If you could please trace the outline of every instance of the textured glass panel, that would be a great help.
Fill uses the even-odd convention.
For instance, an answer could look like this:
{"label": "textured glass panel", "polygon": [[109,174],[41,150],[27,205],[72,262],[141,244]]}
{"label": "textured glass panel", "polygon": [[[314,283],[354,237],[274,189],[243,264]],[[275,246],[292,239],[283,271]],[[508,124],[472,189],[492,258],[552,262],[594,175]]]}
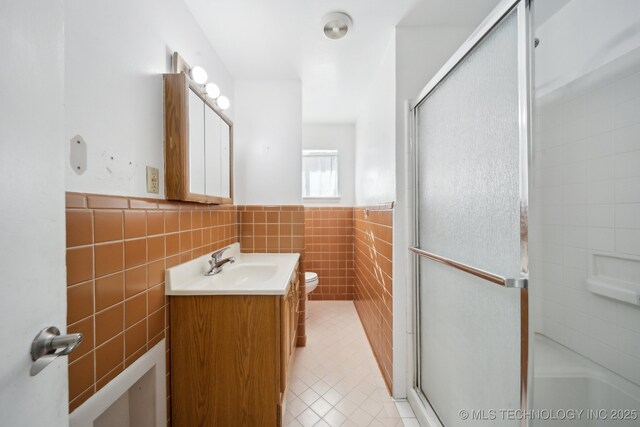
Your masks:
{"label": "textured glass panel", "polygon": [[511,277],[518,275],[520,254],[519,239],[519,204],[517,52],[517,18],[513,14],[490,34],[427,99],[419,108],[418,130],[420,209],[419,227],[421,248],[500,275]]}
{"label": "textured glass panel", "polygon": [[[420,282],[426,285],[421,295],[421,383],[423,392],[446,427],[469,426],[469,421],[462,420],[459,415],[461,410],[484,410],[488,416],[491,410],[519,408],[520,307],[519,300],[520,291],[513,289],[505,289],[445,265],[420,258]],[[519,423],[496,420],[487,420],[486,425],[518,425]]]}
{"label": "textured glass panel", "polygon": [[[418,109],[419,193],[419,241],[422,249],[506,277],[518,277],[520,261],[519,174],[518,160],[519,146],[517,51],[517,18],[513,13],[501,22],[429,96]],[[519,408],[520,356],[520,291],[501,287],[444,265],[420,258],[421,389],[446,427],[469,425],[518,425],[518,421],[503,421],[497,412],[497,419],[473,422],[463,420],[459,415],[461,410],[485,410],[488,418],[491,410]]]}

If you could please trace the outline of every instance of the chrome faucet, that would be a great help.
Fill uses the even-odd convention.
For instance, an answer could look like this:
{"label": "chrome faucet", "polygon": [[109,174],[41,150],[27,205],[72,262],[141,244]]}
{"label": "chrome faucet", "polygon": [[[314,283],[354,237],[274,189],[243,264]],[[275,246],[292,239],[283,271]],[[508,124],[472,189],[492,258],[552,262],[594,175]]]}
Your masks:
{"label": "chrome faucet", "polygon": [[234,263],[236,258],[232,257],[222,259],[223,253],[231,247],[227,246],[215,252],[211,255],[212,259],[208,261],[211,267],[207,273],[204,274],[207,276],[212,276],[222,272],[222,266],[228,263]]}

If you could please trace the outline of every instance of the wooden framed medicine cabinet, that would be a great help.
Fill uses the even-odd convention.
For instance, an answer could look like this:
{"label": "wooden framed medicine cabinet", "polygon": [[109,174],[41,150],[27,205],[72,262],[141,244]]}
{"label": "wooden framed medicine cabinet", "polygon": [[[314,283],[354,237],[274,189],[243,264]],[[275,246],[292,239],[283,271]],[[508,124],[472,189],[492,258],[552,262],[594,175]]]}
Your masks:
{"label": "wooden framed medicine cabinet", "polygon": [[205,94],[202,86],[192,81],[186,73],[182,71],[163,75],[164,83],[164,119],[165,183],[166,199],[173,200],[217,204],[233,204],[233,122]]}

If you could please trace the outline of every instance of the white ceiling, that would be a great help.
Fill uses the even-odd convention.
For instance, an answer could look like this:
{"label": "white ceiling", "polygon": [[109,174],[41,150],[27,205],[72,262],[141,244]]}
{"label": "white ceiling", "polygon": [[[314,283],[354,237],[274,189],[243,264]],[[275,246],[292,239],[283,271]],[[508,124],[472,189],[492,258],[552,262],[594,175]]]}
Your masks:
{"label": "white ceiling", "polygon": [[[184,0],[234,78],[239,79],[298,79],[302,81],[303,101],[303,122],[308,123],[317,122],[354,123],[362,100],[380,63],[385,50],[393,40],[393,29],[399,23],[405,25],[476,25],[499,0],[254,0]],[[354,30],[342,40],[329,40],[322,33],[322,16],[333,11],[344,11],[353,18]]]}
{"label": "white ceiling", "polygon": [[420,2],[417,6],[403,17],[399,24],[403,26],[478,26],[482,21],[501,0],[425,0]]}

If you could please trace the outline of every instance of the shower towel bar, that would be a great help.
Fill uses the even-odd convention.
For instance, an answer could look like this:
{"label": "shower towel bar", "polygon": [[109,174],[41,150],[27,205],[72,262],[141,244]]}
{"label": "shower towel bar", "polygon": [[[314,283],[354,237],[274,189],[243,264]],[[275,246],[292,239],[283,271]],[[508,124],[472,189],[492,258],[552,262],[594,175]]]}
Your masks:
{"label": "shower towel bar", "polygon": [[428,252],[416,247],[412,247],[410,250],[420,256],[443,264],[465,272],[501,286],[509,288],[527,288],[528,284],[528,278],[506,278],[468,265],[463,263]]}
{"label": "shower towel bar", "polygon": [[365,206],[363,207],[366,215],[371,211],[375,211],[392,210],[394,209],[395,203],[393,200],[392,202],[378,203],[380,204]]}

